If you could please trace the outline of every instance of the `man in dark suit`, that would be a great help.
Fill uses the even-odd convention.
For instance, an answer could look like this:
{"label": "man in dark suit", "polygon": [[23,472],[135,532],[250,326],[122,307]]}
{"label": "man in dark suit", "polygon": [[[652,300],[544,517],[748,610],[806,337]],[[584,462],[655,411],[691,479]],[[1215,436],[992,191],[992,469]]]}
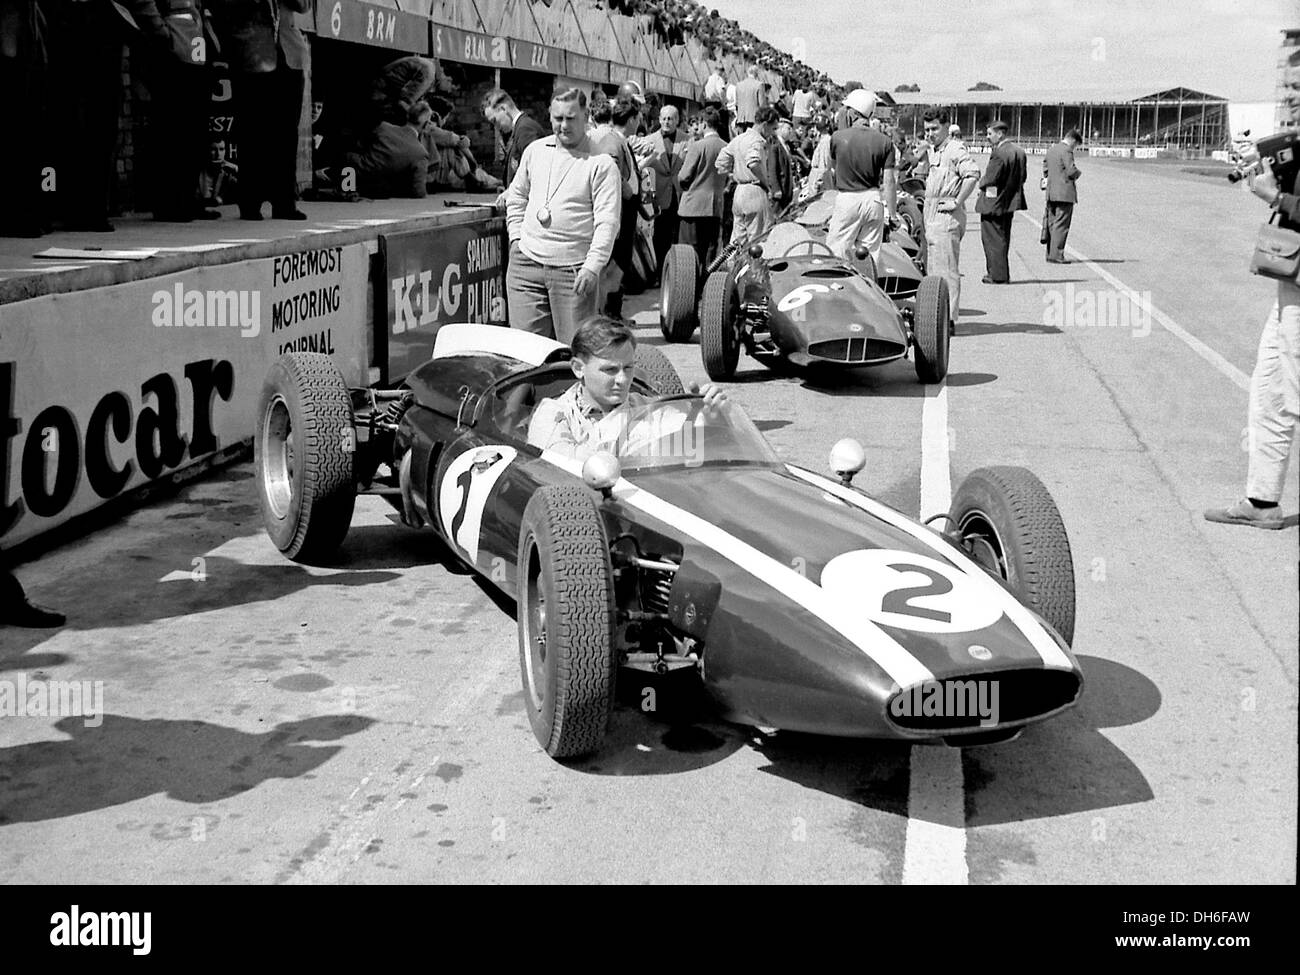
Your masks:
{"label": "man in dark suit", "polygon": [[656,276],[660,273],[669,247],[677,241],[679,220],[678,209],[681,192],[678,177],[685,155],[688,141],[679,128],[680,116],[677,108],[667,104],[659,113],[659,129],[640,141],[643,149],[649,153],[647,167],[654,175],[654,181],[656,216],[654,220],[653,241],[656,264]]}
{"label": "man in dark suit", "polygon": [[242,220],[262,220],[261,203],[270,200],[274,219],[306,220],[308,216],[297,209],[296,167],[298,132],[308,55],[307,42],[294,22],[294,14],[311,11],[311,0],[214,0],[212,6],[221,40],[223,57],[230,63],[235,112],[235,135],[239,150],[240,176],[239,209]]}
{"label": "man in dark suit", "polygon": [[0,157],[0,237],[38,238],[48,230],[42,170],[53,163],[46,149],[48,138],[44,107],[49,87],[48,28],[42,7],[34,0],[0,0],[0,111],[7,135]]}
{"label": "man in dark suit", "polygon": [[1072,212],[1077,200],[1076,181],[1081,174],[1075,163],[1074,150],[1081,142],[1081,134],[1075,129],[1067,133],[1063,140],[1049,148],[1043,164],[1043,175],[1047,182],[1046,188],[1047,198],[1046,227],[1048,235],[1046,260],[1050,263],[1064,264],[1069,262],[1063,253],[1072,219]]}
{"label": "man in dark suit", "polygon": [[720,110],[710,105],[702,113],[703,135],[688,146],[678,177],[683,189],[678,209],[680,220],[678,242],[694,246],[702,266],[707,266],[715,256],[720,233],[724,203],[726,177],[716,171],[717,157],[726,144],[720,133],[723,124]]}
{"label": "man in dark suit", "polygon": [[[483,96],[482,109],[485,118],[493,125],[506,141],[504,155],[505,163],[504,184],[508,187],[516,174],[524,149],[538,138],[543,138],[546,134],[541,124],[519,109],[511,96],[504,90],[497,88],[489,91]],[[504,204],[504,191],[497,202]]]}
{"label": "man in dark suit", "polygon": [[1007,139],[1008,124],[999,120],[990,124],[986,132],[992,149],[989,163],[978,185],[979,194],[976,210],[981,216],[981,234],[987,270],[982,282],[992,284],[1010,283],[1008,260],[1011,228],[1016,211],[1027,209],[1023,188],[1026,179],[1027,165],[1025,152]]}

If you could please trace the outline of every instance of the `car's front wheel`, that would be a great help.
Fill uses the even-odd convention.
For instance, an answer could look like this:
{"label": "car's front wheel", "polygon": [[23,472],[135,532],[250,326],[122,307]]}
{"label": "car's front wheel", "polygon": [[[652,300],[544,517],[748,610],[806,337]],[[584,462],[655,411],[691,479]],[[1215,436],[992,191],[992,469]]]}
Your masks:
{"label": "car's front wheel", "polygon": [[709,377],[716,381],[726,381],[734,375],[738,362],[740,342],[738,325],[739,309],[735,286],[727,270],[723,269],[711,273],[705,283],[700,304],[701,353],[704,367]]}
{"label": "car's front wheel", "polygon": [[692,246],[684,244],[674,244],[667,253],[661,278],[661,298],[660,317],[661,331],[667,341],[676,343],[689,341],[696,326],[696,299],[698,294],[699,268],[698,256]]}
{"label": "car's front wheel", "polygon": [[924,384],[937,384],[947,376],[949,360],[950,320],[950,302],[947,281],[935,276],[926,276],[920,283],[914,301],[913,327],[914,339],[914,365],[918,379]]}
{"label": "car's front wheel", "polygon": [[520,663],[525,693],[525,705],[534,734],[548,754],[556,758],[576,757],[596,751],[602,744],[612,709],[615,675],[613,648],[613,574],[604,524],[591,491],[579,485],[550,485],[536,491],[525,508],[518,550],[518,624]]}
{"label": "car's front wheel", "polygon": [[999,466],[977,469],[964,480],[954,496],[949,515],[967,553],[988,572],[1004,581],[1024,602],[1050,624],[1068,644],[1072,643],[1075,623],[1075,583],[1071,550],[1063,520],[1051,494],[1038,477],[1023,467]]}
{"label": "car's front wheel", "polygon": [[272,365],[261,392],[254,435],[255,474],[265,529],[276,547],[292,560],[308,563],[327,557],[339,547],[348,532],[355,503],[354,461],[356,441],[350,395],[344,379],[328,355],[317,353],[285,353]]}

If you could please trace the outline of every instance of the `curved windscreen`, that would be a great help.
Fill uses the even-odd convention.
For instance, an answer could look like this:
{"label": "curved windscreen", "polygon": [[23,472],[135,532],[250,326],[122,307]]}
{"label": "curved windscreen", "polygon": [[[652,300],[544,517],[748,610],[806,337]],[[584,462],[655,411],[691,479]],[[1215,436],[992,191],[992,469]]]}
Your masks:
{"label": "curved windscreen", "polygon": [[715,410],[705,410],[700,396],[662,400],[628,410],[615,444],[615,453],[625,471],[673,467],[694,467],[719,464],[779,464],[780,460],[771,446],[739,407],[730,402]]}

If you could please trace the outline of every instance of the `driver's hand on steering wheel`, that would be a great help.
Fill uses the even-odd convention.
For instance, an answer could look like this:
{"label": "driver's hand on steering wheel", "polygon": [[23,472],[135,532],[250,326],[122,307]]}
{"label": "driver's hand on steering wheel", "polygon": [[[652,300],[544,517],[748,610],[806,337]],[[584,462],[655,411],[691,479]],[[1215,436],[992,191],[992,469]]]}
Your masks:
{"label": "driver's hand on steering wheel", "polygon": [[721,387],[712,383],[707,384],[702,390],[698,383],[692,383],[689,391],[694,394],[701,394],[703,398],[703,407],[706,412],[716,413],[726,406],[728,399],[726,391]]}

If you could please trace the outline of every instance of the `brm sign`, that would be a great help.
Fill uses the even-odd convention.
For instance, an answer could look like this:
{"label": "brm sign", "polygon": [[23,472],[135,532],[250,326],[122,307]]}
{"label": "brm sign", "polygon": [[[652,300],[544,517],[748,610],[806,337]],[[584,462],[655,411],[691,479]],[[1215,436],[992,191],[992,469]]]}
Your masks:
{"label": "brm sign", "polygon": [[0,538],[6,538],[28,512],[41,519],[60,520],[86,486],[99,500],[111,499],[132,485],[155,479],[187,461],[213,453],[220,445],[214,422],[214,409],[218,402],[230,402],[234,391],[234,368],[229,361],[208,358],[186,363],[176,375],[164,371],[149,377],[137,388],[108,389],[86,411],[58,401],[43,406],[25,426],[14,405],[33,396],[35,390],[18,388],[23,379],[15,362],[0,362],[0,489]]}
{"label": "brm sign", "polygon": [[497,323],[505,321],[504,255],[505,227],[503,217],[493,217],[475,222],[408,233],[381,236],[388,282],[386,294],[388,344],[387,377],[390,382],[401,378],[429,359],[437,329],[444,323]]}
{"label": "brm sign", "polygon": [[316,5],[316,29],[318,36],[424,55],[429,52],[429,31],[427,19],[417,14],[354,0],[323,0]]}
{"label": "brm sign", "polygon": [[530,70],[541,73],[563,75],[566,69],[566,51],[534,42],[497,35],[487,35],[439,24],[432,24],[432,52],[437,58],[460,62],[503,68]]}

